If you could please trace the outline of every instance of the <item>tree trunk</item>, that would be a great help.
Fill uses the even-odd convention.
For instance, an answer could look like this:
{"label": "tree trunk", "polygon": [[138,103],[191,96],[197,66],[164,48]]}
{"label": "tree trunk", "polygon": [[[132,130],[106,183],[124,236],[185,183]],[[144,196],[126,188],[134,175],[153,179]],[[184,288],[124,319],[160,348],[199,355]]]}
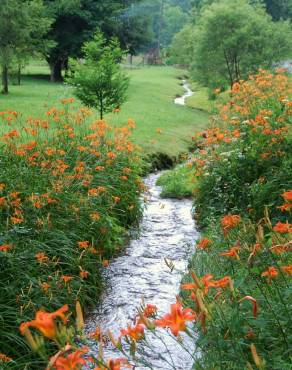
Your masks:
{"label": "tree trunk", "polygon": [[63,63],[63,68],[65,72],[65,77],[66,79],[69,75],[69,62],[68,58],[66,58]]}
{"label": "tree trunk", "polygon": [[62,74],[62,62],[59,60],[56,61],[51,63],[50,64],[50,69],[51,73],[50,78],[51,82],[59,82],[63,81]]}
{"label": "tree trunk", "polygon": [[100,119],[103,120],[104,107],[103,106],[103,99],[100,99],[99,103],[100,113]]}
{"label": "tree trunk", "polygon": [[17,76],[17,85],[21,85],[21,66],[19,63],[18,67]]}
{"label": "tree trunk", "polygon": [[2,69],[2,86],[3,84],[2,94],[8,94],[9,90],[8,92],[8,68],[5,64]]}

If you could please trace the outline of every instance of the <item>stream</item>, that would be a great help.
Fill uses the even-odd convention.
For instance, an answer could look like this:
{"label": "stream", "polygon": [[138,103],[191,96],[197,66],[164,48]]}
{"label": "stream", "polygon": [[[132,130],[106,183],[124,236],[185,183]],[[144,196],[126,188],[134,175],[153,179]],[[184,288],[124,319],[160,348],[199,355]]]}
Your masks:
{"label": "stream", "polygon": [[[128,324],[132,323],[137,315],[137,310],[141,305],[142,300],[146,303],[156,304],[159,315],[169,312],[170,303],[175,303],[183,273],[187,270],[188,259],[194,250],[195,241],[199,235],[191,215],[192,200],[162,199],[160,196],[161,188],[155,184],[161,173],[151,174],[144,180],[148,190],[146,194],[146,205],[138,236],[130,241],[124,253],[111,261],[110,265],[105,271],[107,286],[101,299],[101,303],[91,314],[86,323],[86,331],[90,333],[98,326],[106,333],[109,328],[117,338],[121,328],[126,328]],[[138,369],[164,369],[188,370],[192,368],[193,360],[177,343],[170,334],[161,331],[162,339],[153,338],[152,342],[155,346],[155,351],[148,350],[146,354],[147,360],[147,365],[134,368]],[[113,358],[122,357],[109,341],[105,346],[104,350],[105,358]],[[164,355],[169,358],[167,350],[162,341],[167,345],[172,358],[172,363],[168,364],[163,361]],[[171,272],[164,259],[172,261],[176,268]],[[194,348],[194,343],[186,343],[191,352]],[[98,350],[92,343],[92,352],[96,354]]]}
{"label": "stream", "polygon": [[184,106],[186,103],[186,99],[194,95],[194,92],[191,90],[189,85],[187,81],[186,80],[182,80],[183,85],[182,85],[185,91],[186,91],[185,94],[180,97],[177,97],[174,101],[175,104],[182,105]]}

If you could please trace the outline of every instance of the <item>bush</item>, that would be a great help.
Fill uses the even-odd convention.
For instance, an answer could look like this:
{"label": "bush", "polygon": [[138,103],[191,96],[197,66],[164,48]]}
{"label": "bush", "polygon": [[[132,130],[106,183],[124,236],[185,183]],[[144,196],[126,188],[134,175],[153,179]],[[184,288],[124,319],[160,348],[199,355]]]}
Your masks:
{"label": "bush", "polygon": [[221,108],[220,117],[221,121],[219,127],[210,129],[198,135],[195,142],[199,148],[193,161],[199,180],[197,188],[196,204],[199,218],[204,225],[211,216],[218,216],[231,212],[235,213],[248,211],[253,219],[257,220],[263,217],[264,207],[269,205],[273,217],[277,215],[281,218],[281,212],[273,206],[279,201],[278,194],[292,187],[292,180],[290,174],[292,170],[292,137],[289,131],[291,120],[291,103],[288,99],[290,79],[279,72],[275,76],[262,70],[259,75],[234,86],[232,100]]}
{"label": "bush", "polygon": [[[19,323],[30,318],[39,308],[54,309],[65,303],[72,305],[77,299],[88,308],[97,299],[102,289],[101,271],[111,256],[120,251],[126,240],[128,227],[139,220],[141,213],[139,197],[143,185],[140,179],[140,160],[136,153],[135,147],[129,139],[133,125],[132,120],[123,128],[112,129],[105,121],[95,119],[88,109],[73,107],[69,109],[72,99],[66,99],[60,109],[52,108],[46,114],[45,118],[37,119],[30,119],[26,122],[15,112],[1,112],[3,132],[0,154],[1,162],[0,209],[0,346],[2,351],[16,361],[14,369],[28,367],[33,361],[27,354],[27,348],[19,332]],[[39,361],[34,366],[39,369]]]}

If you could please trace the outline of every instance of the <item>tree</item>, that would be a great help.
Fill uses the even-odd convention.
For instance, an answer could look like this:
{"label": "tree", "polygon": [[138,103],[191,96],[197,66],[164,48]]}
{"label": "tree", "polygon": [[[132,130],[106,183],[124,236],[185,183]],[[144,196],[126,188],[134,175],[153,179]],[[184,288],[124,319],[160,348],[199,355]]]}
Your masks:
{"label": "tree", "polygon": [[161,42],[163,47],[167,47],[170,45],[174,35],[178,33],[188,21],[188,15],[178,6],[171,6],[167,5],[164,10],[163,17],[163,27],[161,31]]}
{"label": "tree", "polygon": [[274,20],[287,19],[292,19],[292,1],[290,0],[263,0],[264,4],[266,5],[266,9],[268,13],[272,16]]}
{"label": "tree", "polygon": [[17,57],[19,60],[21,52],[24,54],[28,52],[32,53],[40,43],[44,34],[47,33],[51,23],[50,19],[44,15],[44,8],[41,0],[32,0],[28,1],[18,0],[1,0],[0,7],[0,60],[2,68],[2,75],[3,93],[8,95],[8,74],[13,58]]}
{"label": "tree", "polygon": [[196,39],[195,30],[192,24],[187,24],[181,31],[174,36],[170,49],[171,58],[174,63],[183,66],[190,67],[193,61],[194,57],[194,52],[195,44],[194,40]]}
{"label": "tree", "polygon": [[265,11],[263,7],[258,5],[252,6],[248,0],[234,0],[231,4],[229,0],[222,0],[203,8],[200,18],[195,28],[196,32],[195,49],[193,65],[194,74],[198,81],[211,88],[224,86],[228,83],[232,86],[235,82],[245,78],[251,73],[255,72],[260,67],[269,68],[276,62],[280,61],[287,55],[289,55],[292,37],[291,26],[288,22],[272,22],[271,18]]}
{"label": "tree", "polygon": [[[98,27],[104,33],[107,38],[120,35],[117,31],[121,22],[122,13],[128,9],[131,5],[140,0],[105,0],[101,1],[93,0],[44,0],[48,10],[48,14],[54,18],[53,24],[48,36],[55,42],[55,47],[51,49],[46,58],[51,70],[51,81],[62,81],[62,70],[67,69],[69,57],[74,58],[82,57],[82,45],[91,39],[94,32]],[[132,23],[133,27],[136,24]]]}
{"label": "tree", "polygon": [[93,41],[84,44],[83,51],[85,57],[83,62],[71,61],[72,75],[68,80],[75,88],[75,95],[87,106],[97,108],[100,113],[100,118],[103,119],[105,113],[110,112],[115,108],[119,108],[126,99],[126,93],[129,83],[129,78],[123,73],[119,64],[123,55],[121,48],[117,39],[112,38],[108,43],[102,33],[95,33]]}
{"label": "tree", "polygon": [[121,44],[121,46],[129,52],[130,56],[137,55],[137,53],[145,49],[153,41],[154,35],[151,25],[151,15],[146,10],[145,12],[142,4],[133,4],[127,9],[122,9],[118,17],[118,21],[116,23],[115,34],[118,38]]}

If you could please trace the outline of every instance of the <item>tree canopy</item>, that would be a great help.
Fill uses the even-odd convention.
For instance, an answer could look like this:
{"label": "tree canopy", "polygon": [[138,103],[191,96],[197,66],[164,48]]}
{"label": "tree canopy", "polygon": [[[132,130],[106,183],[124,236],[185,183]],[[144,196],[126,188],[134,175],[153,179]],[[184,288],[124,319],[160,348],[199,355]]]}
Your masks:
{"label": "tree canopy", "polygon": [[266,12],[263,6],[256,1],[253,6],[248,0],[235,0],[231,3],[227,0],[214,1],[210,6],[205,5],[201,9],[200,14],[194,25],[186,27],[174,40],[173,44],[174,54],[178,55],[177,60],[179,60],[179,44],[188,43],[189,47],[183,46],[182,50],[185,54],[186,61],[192,65],[193,74],[198,81],[211,88],[223,87],[245,78],[260,67],[269,68],[276,62],[280,61],[289,54],[292,40],[291,25],[287,22],[273,22],[271,18]]}
{"label": "tree canopy", "polygon": [[3,93],[8,94],[8,70],[11,65],[13,58],[27,54],[32,54],[34,51],[47,50],[48,43],[44,37],[50,27],[51,19],[46,14],[45,9],[41,0],[29,0],[25,1],[21,0],[1,0],[0,7],[0,60],[2,68],[2,73]]}

